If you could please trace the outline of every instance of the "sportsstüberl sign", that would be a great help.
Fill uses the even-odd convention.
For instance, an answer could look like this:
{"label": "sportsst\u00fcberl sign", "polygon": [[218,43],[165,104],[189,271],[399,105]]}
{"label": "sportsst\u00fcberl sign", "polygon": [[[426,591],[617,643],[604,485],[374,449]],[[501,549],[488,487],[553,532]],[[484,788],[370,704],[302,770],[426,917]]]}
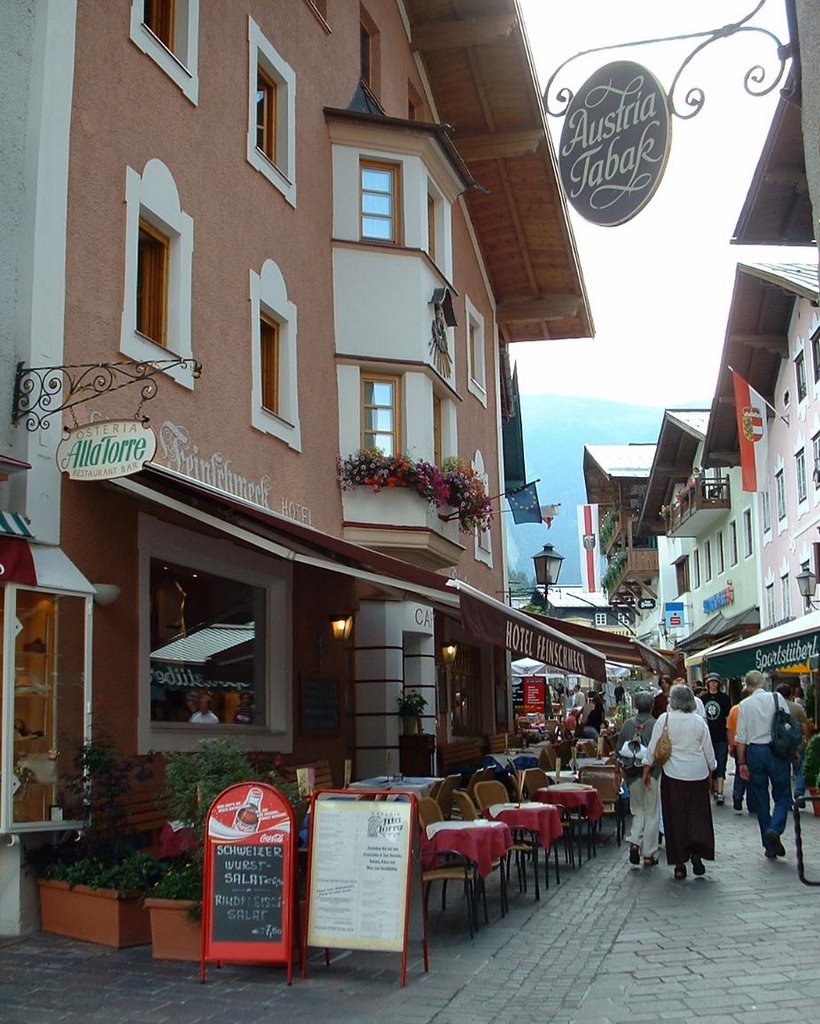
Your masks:
{"label": "sportsst\u00fcberl sign", "polygon": [[648,203],[660,183],[667,161],[671,140],[670,112],[665,92],[652,73],[639,64],[619,60],[602,67],[587,80],[574,96],[567,111],[559,147],[559,173],[569,201],[584,218],[601,226],[615,226],[630,220]]}

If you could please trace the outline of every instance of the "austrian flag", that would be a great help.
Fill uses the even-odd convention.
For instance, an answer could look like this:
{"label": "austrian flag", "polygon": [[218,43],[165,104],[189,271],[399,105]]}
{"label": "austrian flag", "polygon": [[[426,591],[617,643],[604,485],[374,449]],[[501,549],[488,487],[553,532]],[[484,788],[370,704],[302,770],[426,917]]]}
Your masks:
{"label": "austrian flag", "polygon": [[749,492],[765,491],[767,487],[767,404],[761,396],[738,374],[732,370],[742,477],[742,490]]}

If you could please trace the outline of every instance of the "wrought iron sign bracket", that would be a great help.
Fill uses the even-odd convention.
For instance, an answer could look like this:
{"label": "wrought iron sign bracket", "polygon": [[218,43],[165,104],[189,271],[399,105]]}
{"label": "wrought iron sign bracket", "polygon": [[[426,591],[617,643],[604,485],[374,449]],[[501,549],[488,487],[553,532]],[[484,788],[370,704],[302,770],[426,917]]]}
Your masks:
{"label": "wrought iron sign bracket", "polygon": [[770,76],[762,65],[756,64],[747,70],[742,81],[747,94],[758,97],[765,96],[774,90],[783,79],[787,62],[792,55],[791,43],[785,44],[769,29],[749,24],[765,4],[767,0],[758,0],[753,10],[738,21],[716,28],[698,32],[608,45],[580,51],[562,62],[549,78],[543,96],[544,110],[553,117],[565,117],[575,93],[565,86],[555,92],[553,105],[552,92],[556,77],[571,63],[581,57],[600,52],[695,39],[702,39],[683,60],[673,78],[667,94],[670,112],[681,119],[690,119],[697,115],[705,104],[705,92],[700,86],[693,86],[687,90],[681,107],[676,95],[682,74],[699,53],[714,42],[742,33],[757,33],[766,37],[775,44],[779,67],[774,75]]}
{"label": "wrought iron sign bracket", "polygon": [[131,361],[102,364],[80,364],[51,367],[26,367],[24,362],[18,362],[15,380],[12,415],[13,426],[24,420],[26,429],[31,432],[50,427],[50,417],[74,408],[81,404],[133,384],[140,385],[140,397],[134,419],[146,421],[149,417],[142,415],[142,404],[154,398],[158,390],[157,375],[175,369],[189,370],[196,379],[201,375],[202,367],[198,361],[188,358],[177,358],[136,363]]}

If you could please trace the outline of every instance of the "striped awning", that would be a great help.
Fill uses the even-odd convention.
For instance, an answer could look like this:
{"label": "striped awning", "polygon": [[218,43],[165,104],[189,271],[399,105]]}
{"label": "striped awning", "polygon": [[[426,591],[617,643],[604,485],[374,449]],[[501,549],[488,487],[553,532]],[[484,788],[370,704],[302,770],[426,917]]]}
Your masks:
{"label": "striped awning", "polygon": [[0,535],[30,539],[34,537],[28,526],[28,520],[23,516],[16,513],[5,511],[0,511]]}

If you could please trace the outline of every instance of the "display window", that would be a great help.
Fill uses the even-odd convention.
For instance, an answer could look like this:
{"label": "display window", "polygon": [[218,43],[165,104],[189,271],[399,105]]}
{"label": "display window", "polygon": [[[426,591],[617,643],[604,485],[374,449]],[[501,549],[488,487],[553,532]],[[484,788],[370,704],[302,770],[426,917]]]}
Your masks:
{"label": "display window", "polygon": [[11,783],[3,786],[2,825],[16,829],[77,821],[81,812],[63,786],[86,735],[87,674],[89,601],[88,597],[9,586],[0,588],[0,605],[3,611],[2,651],[5,681],[1,692],[4,729],[3,778]]}

